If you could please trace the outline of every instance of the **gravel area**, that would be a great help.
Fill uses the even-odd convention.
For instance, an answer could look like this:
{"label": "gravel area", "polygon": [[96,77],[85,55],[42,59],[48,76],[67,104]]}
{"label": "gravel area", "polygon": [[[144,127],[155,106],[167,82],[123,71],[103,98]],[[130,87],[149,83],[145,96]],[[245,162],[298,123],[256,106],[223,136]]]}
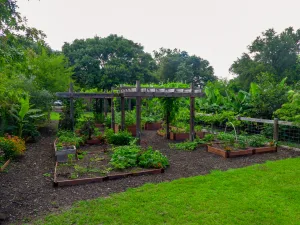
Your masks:
{"label": "gravel area", "polygon": [[[100,183],[96,183],[77,186],[53,188],[53,175],[55,163],[53,145],[55,129],[55,123],[52,126],[42,131],[42,139],[37,143],[28,144],[25,156],[18,161],[10,164],[8,172],[0,173],[0,218],[7,217],[1,224],[28,222],[33,219],[49,213],[65,209],[71,206],[75,201],[91,199],[110,195],[112,193],[121,192],[129,188],[137,187],[149,182],[154,183],[173,180],[178,178],[206,174],[213,170],[226,170],[230,168],[238,168],[258,163],[262,163],[268,160],[276,160],[293,157],[299,157],[300,153],[292,150],[279,149],[277,153],[263,154],[237,158],[225,159],[219,156],[206,152],[204,147],[191,152],[172,150],[168,147],[168,141],[157,135],[155,131],[144,131],[142,137],[143,141],[143,145],[151,145],[153,149],[157,149],[169,157],[170,165],[163,174],[132,177]],[[51,178],[43,175],[47,173],[51,174]]]}

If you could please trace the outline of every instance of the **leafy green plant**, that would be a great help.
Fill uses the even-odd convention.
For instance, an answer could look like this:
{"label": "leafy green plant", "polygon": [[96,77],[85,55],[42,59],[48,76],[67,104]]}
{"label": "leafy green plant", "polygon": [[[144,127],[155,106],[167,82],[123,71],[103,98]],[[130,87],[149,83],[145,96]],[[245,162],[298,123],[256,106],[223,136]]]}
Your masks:
{"label": "leafy green plant", "polygon": [[166,168],[169,164],[169,162],[166,156],[165,156],[160,152],[156,150],[155,151],[150,147],[138,157],[138,165],[145,168]]}
{"label": "leafy green plant", "polygon": [[111,115],[110,113],[108,114],[107,115],[104,120],[104,125],[107,127],[111,127],[111,118],[112,120]]}
{"label": "leafy green plant", "polygon": [[95,126],[94,121],[90,118],[86,118],[83,122],[81,127],[80,129],[80,133],[87,137],[88,140],[91,140],[93,133],[94,135],[95,130]]}
{"label": "leafy green plant", "polygon": [[57,146],[69,146],[76,145],[74,146],[79,147],[83,142],[83,138],[81,137],[75,136],[77,135],[73,132],[64,130],[60,130],[57,135],[58,137],[58,141]]}
{"label": "leafy green plant", "polygon": [[222,140],[220,141],[228,142],[232,144],[235,142],[235,135],[233,134],[222,132],[221,132],[217,135],[217,139]]}
{"label": "leafy green plant", "polygon": [[49,173],[44,173],[43,176],[46,177],[51,177],[51,174]]}
{"label": "leafy green plant", "polygon": [[138,162],[138,157],[141,150],[140,149],[138,146],[122,146],[114,148],[114,152],[110,161],[110,163],[114,168],[119,169],[124,169],[137,166]]}
{"label": "leafy green plant", "polygon": [[185,141],[187,142],[178,143],[174,144],[173,143],[169,143],[169,146],[170,148],[178,150],[191,151],[196,150],[194,149],[198,146],[198,142],[194,141],[193,142],[189,141]]}
{"label": "leafy green plant", "polygon": [[112,129],[106,129],[104,134],[106,139],[109,144],[118,145],[129,145],[131,140],[132,140],[132,137],[130,133],[126,131],[121,131],[117,133],[114,133]]}
{"label": "leafy green plant", "polygon": [[248,145],[252,147],[261,147],[265,146],[265,144],[269,141],[262,135],[251,135],[253,136],[249,136],[248,139]]}

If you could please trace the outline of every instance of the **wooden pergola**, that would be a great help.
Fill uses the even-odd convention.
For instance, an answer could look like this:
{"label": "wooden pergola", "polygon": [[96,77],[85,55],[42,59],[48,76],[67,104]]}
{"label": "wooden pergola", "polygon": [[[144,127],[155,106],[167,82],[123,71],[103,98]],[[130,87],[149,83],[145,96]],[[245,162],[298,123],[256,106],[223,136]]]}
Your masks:
{"label": "wooden pergola", "polygon": [[[200,88],[195,88],[193,84],[190,85],[190,88],[159,88],[149,87],[145,88],[141,86],[139,81],[136,81],[136,87],[130,87],[122,86],[116,89],[118,91],[115,93],[75,93],[73,90],[73,86],[71,82],[69,92],[59,92],[55,94],[61,98],[70,98],[70,115],[72,123],[74,129],[74,105],[73,100],[77,98],[98,99],[107,99],[120,98],[121,102],[121,129],[124,130],[125,128],[125,98],[130,98],[128,99],[136,98],[136,136],[138,140],[138,143],[140,143],[141,137],[141,98],[171,98],[190,97],[190,140],[193,141],[195,136],[194,126],[195,122],[195,97],[203,97],[204,94]],[[111,128],[114,129],[115,123],[114,103],[115,102],[111,101]],[[166,121],[166,134],[168,140],[170,138],[169,123],[168,112],[167,114]]]}

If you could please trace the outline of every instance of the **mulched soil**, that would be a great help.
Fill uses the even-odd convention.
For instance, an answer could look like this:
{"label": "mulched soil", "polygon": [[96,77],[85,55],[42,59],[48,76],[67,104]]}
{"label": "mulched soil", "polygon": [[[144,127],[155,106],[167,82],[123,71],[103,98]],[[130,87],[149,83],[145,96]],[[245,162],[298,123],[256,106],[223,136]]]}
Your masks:
{"label": "mulched soil", "polygon": [[[262,154],[236,158],[225,159],[217,155],[206,152],[204,146],[194,151],[190,152],[171,150],[167,144],[173,141],[168,141],[157,135],[155,131],[147,131],[142,133],[143,145],[151,145],[153,149],[157,149],[169,157],[170,165],[163,174],[132,177],[100,183],[96,183],[76,186],[55,188],[53,186],[53,175],[55,163],[53,144],[55,125],[53,123],[51,128],[42,130],[42,139],[37,143],[28,144],[26,155],[17,162],[12,162],[8,169],[8,172],[0,174],[0,217],[8,216],[8,219],[2,224],[27,222],[36,217],[60,210],[63,210],[71,206],[75,201],[91,199],[99,197],[107,196],[112,193],[121,192],[129,188],[137,187],[149,182],[154,183],[158,183],[164,181],[170,181],[178,178],[206,174],[213,170],[226,170],[230,168],[238,168],[258,163],[262,163],[268,160],[276,160],[294,157],[299,157],[300,153],[292,150],[279,149],[277,153]],[[52,177],[46,177],[42,175],[46,173],[50,173]]]}

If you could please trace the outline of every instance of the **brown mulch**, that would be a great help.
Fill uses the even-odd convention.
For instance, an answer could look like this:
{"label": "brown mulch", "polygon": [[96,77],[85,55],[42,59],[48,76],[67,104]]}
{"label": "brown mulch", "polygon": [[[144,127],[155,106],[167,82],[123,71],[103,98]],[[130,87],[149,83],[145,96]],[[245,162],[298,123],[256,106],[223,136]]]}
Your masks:
{"label": "brown mulch", "polygon": [[[53,146],[54,136],[54,123],[52,128],[46,129],[42,132],[42,139],[37,143],[28,144],[25,156],[16,162],[12,162],[8,168],[8,172],[0,173],[0,216],[8,216],[7,220],[2,224],[11,223],[20,223],[29,221],[34,218],[56,211],[70,207],[75,201],[91,199],[99,197],[107,196],[112,193],[121,192],[129,188],[137,187],[149,182],[154,183],[158,183],[164,181],[170,181],[178,178],[206,174],[213,170],[226,170],[230,168],[238,168],[258,163],[262,163],[268,160],[276,160],[294,157],[299,157],[300,153],[292,150],[279,149],[277,153],[262,154],[236,158],[226,159],[211,153],[206,152],[204,147],[191,152],[172,150],[168,147],[168,143],[173,142],[165,140],[156,134],[156,131],[147,131],[142,133],[143,145],[151,145],[153,149],[157,149],[169,157],[170,165],[163,174],[132,177],[100,183],[96,183],[77,186],[53,188],[53,175],[55,162]],[[51,177],[43,176],[47,173],[51,173]]]}

